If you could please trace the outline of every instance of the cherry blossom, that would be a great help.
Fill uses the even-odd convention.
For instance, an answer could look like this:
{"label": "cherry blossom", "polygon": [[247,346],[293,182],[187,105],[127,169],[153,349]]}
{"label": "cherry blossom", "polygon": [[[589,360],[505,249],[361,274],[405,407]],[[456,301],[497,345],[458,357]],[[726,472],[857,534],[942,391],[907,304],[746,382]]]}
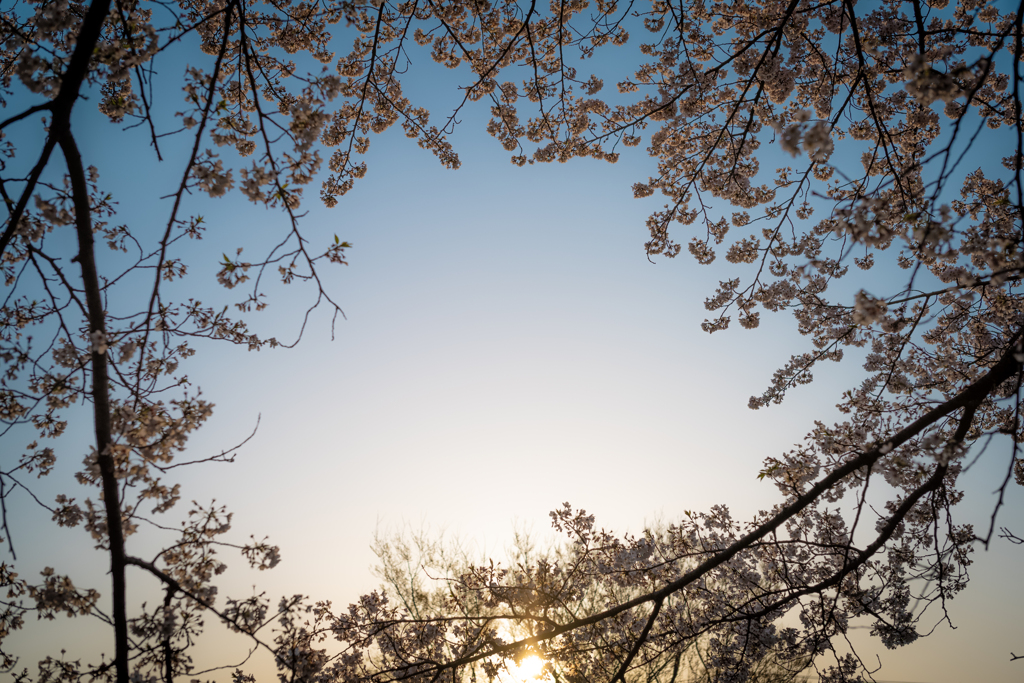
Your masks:
{"label": "cherry blossom", "polygon": [[[11,114],[0,125],[0,185],[8,212],[0,240],[0,266],[7,291],[0,312],[0,420],[45,439],[61,436],[70,410],[93,410],[96,442],[73,452],[30,444],[0,472],[0,499],[66,460],[82,463],[75,478],[93,493],[39,501],[59,527],[81,527],[110,559],[109,613],[98,611],[99,589],[80,588],[54,567],[32,582],[0,563],[0,581],[9,595],[0,614],[0,655],[9,669],[15,660],[1,642],[31,614],[98,619],[113,630],[113,659],[82,663],[47,657],[26,679],[170,680],[193,672],[189,649],[214,619],[272,654],[284,681],[495,680],[525,657],[539,657],[548,673],[570,680],[671,680],[696,658],[717,681],[756,680],[762,667],[793,672],[813,665],[824,681],[859,681],[871,665],[835,646],[858,621],[890,648],[913,642],[946,616],[946,603],[965,589],[972,552],[993,542],[998,507],[987,531],[957,522],[958,478],[970,454],[992,439],[1005,446],[986,450],[1021,484],[1022,270],[1022,6],[888,0],[864,8],[849,0],[620,4],[611,0],[529,3],[480,1],[272,3],[31,0],[0,11],[0,100]],[[235,542],[231,512],[215,504],[192,504],[180,529],[156,521],[187,499],[166,473],[187,463],[188,438],[214,410],[182,374],[197,337],[220,340],[254,350],[283,344],[250,331],[246,315],[266,308],[268,280],[311,291],[313,304],[342,312],[323,283],[324,268],[346,264],[349,242],[317,233],[302,221],[311,185],[331,208],[366,175],[373,136],[396,126],[448,169],[462,164],[451,139],[465,107],[486,106],[488,134],[517,167],[581,158],[611,163],[645,145],[657,170],[632,186],[636,199],[661,202],[647,220],[650,259],[688,255],[707,266],[723,251],[729,276],[706,290],[704,332],[758,328],[762,317],[788,310],[807,341],[748,405],[764,410],[810,381],[820,361],[841,362],[849,348],[863,350],[863,377],[840,398],[841,423],[815,423],[803,441],[766,461],[760,475],[778,487],[779,504],[742,522],[721,505],[635,537],[599,530],[593,517],[568,505],[551,515],[564,545],[508,564],[433,559],[444,590],[415,582],[362,596],[344,610],[303,597],[221,596],[218,584],[230,550],[256,569],[272,569],[281,553],[268,539]],[[82,156],[77,108],[96,106],[112,146],[124,125],[147,131],[155,164],[172,144],[187,152],[159,227],[120,224],[117,193]],[[217,283],[237,297],[233,307],[214,308],[169,286],[193,282],[181,247],[211,229],[187,200],[198,191],[216,199],[239,196],[280,213],[280,241],[263,256],[218,255]],[[408,95],[413,62],[434,62],[464,79],[449,111],[431,112]],[[127,572],[157,580],[165,597],[159,605],[130,605]],[[121,311],[115,294],[138,276],[150,282],[139,308]],[[604,60],[635,60],[615,82],[588,67]],[[179,112],[154,112],[152,88],[180,94]],[[141,533],[163,534],[155,557],[133,555]],[[996,141],[1002,164],[982,162],[969,151]],[[883,507],[865,505],[868,486],[888,486]],[[124,270],[108,273],[96,245],[106,245]],[[180,73],[156,58],[166,52],[188,54]],[[254,680],[238,668],[233,681]]]}

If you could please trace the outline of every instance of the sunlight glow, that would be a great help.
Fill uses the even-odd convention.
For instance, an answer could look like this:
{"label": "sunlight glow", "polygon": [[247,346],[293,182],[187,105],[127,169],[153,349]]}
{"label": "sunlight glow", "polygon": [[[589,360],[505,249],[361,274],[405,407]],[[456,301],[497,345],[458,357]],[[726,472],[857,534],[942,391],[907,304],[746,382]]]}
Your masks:
{"label": "sunlight glow", "polygon": [[[505,659],[501,662],[503,670],[499,672],[497,679],[499,683],[555,683],[550,671],[544,671],[548,661],[540,655],[531,653],[534,648],[527,648],[526,651],[520,651],[516,657]],[[519,640],[521,636],[514,635],[506,623],[497,627],[496,634],[502,642],[509,643]]]}
{"label": "sunlight glow", "polygon": [[506,662],[507,676],[503,676],[502,679],[505,683],[533,683],[536,681],[545,681],[550,680],[550,676],[544,672],[544,667],[546,663],[541,657],[534,655],[530,655],[525,657],[517,663],[513,661]]}

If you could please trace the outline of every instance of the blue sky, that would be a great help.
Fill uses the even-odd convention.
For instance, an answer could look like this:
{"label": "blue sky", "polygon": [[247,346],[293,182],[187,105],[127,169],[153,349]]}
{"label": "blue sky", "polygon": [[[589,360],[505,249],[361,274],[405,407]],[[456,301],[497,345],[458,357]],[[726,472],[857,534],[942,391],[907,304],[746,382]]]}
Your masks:
{"label": "blue sky", "polygon": [[[245,439],[261,415],[259,431],[232,465],[208,465],[182,474],[186,499],[222,502],[235,512],[236,539],[267,534],[281,547],[284,561],[271,573],[229,572],[227,592],[244,592],[253,581],[272,596],[302,593],[344,605],[376,585],[369,546],[376,531],[426,526],[499,556],[517,524],[546,537],[549,511],[566,501],[594,513],[604,527],[636,533],[651,520],[671,521],[685,511],[726,503],[740,520],[776,502],[775,488],[755,478],[764,458],[786,451],[819,421],[833,421],[841,391],[859,381],[857,357],[819,369],[815,384],[797,389],[782,405],[750,412],[746,399],[763,391],[777,367],[809,346],[787,314],[763,315],[760,329],[703,334],[704,300],[733,268],[699,266],[687,256],[650,263],[644,254],[645,218],[659,203],[632,199],[631,185],[655,171],[642,149],[627,150],[617,165],[589,161],[517,169],[484,129],[481,114],[468,112],[454,140],[464,165],[452,173],[394,131],[374,139],[368,176],[331,211],[307,199],[306,235],[324,241],[334,234],[352,243],[349,264],[327,277],[331,293],[346,311],[332,342],[328,315],[315,316],[300,347],[251,353],[223,344],[206,344],[184,370],[217,407],[213,419],[192,441],[190,456],[202,458]],[[924,641],[891,653],[855,631],[866,652],[881,656],[880,680],[950,683],[978,677],[992,683],[1019,682],[1024,665],[1008,663],[1009,651],[1024,651],[1024,598],[1016,572],[1023,550],[998,541],[990,552],[978,552],[970,587],[949,607],[958,631],[944,626]],[[82,145],[124,206],[123,217],[146,230],[165,221],[167,181],[178,173],[172,148],[166,173],[140,174],[132,156],[146,154],[142,130],[129,133],[115,151],[106,142],[111,126],[89,118]],[[193,276],[188,293],[213,302],[224,299],[213,280],[221,254],[243,245],[254,256],[281,226],[280,216],[233,198],[195,203],[211,227],[207,239],[188,247]],[[15,538],[26,569],[89,551],[82,531],[52,533],[25,504],[26,537]],[[986,523],[1005,458],[1004,449],[965,475],[965,517]],[[271,288],[270,309],[252,318],[256,328],[286,339],[294,335],[308,290]],[[1013,486],[1001,521],[1024,532],[1024,496]],[[88,439],[88,415],[72,420],[67,442]],[[84,448],[69,446],[70,473]],[[217,642],[218,654],[242,645]]]}

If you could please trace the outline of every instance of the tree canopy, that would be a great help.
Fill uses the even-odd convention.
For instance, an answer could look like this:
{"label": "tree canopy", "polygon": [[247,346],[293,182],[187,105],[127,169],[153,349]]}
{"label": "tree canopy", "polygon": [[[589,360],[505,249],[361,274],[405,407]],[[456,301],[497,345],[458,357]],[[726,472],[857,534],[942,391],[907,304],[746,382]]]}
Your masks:
{"label": "tree canopy", "polygon": [[[1024,341],[1021,297],[1024,136],[1020,94],[1024,7],[963,0],[681,2],[423,0],[359,2],[156,2],[19,2],[0,11],[0,101],[11,114],[1,122],[0,190],[6,209],[0,252],[6,291],[0,315],[0,414],[6,436],[34,430],[36,439],[1,465],[0,500],[87,450],[76,481],[95,489],[89,499],[38,500],[58,526],[83,526],[110,561],[110,587],[80,588],[53,569],[33,584],[4,562],[0,639],[24,626],[25,616],[90,615],[111,629],[114,656],[81,663],[49,658],[24,680],[171,680],[190,674],[190,649],[213,618],[273,653],[284,681],[442,681],[490,677],[530,652],[556,681],[675,681],[683,652],[699,652],[710,680],[754,681],[766,660],[793,673],[812,662],[824,681],[860,681],[866,664],[834,646],[859,619],[889,648],[917,640],[923,608],[938,610],[965,588],[972,551],[1001,534],[998,503],[985,530],[957,521],[958,477],[972,457],[1003,459],[1001,490],[1024,481],[1020,412]],[[647,258],[690,258],[705,266],[723,254],[736,275],[707,288],[705,332],[758,327],[762,314],[790,311],[807,340],[749,407],[765,409],[811,378],[818,363],[863,356],[863,381],[841,396],[839,424],[812,423],[803,442],[766,462],[759,475],[778,486],[778,504],[743,522],[719,506],[633,538],[598,530],[592,516],[566,505],[551,515],[567,546],[512,565],[451,565],[440,592],[404,598],[401,590],[373,592],[343,610],[302,599],[216,598],[224,551],[233,548],[259,570],[277,565],[280,551],[268,541],[232,542],[227,509],[196,504],[179,529],[159,522],[186,495],[164,475],[184,463],[188,438],[212,410],[180,372],[199,339],[220,339],[251,350],[282,345],[246,325],[266,304],[268,281],[300,286],[309,308],[341,313],[339,294],[324,286],[323,269],[346,263],[351,244],[304,220],[308,185],[319,184],[321,203],[344,212],[343,197],[366,172],[372,137],[396,125],[449,169],[460,165],[451,137],[465,107],[489,107],[488,130],[518,167],[585,157],[610,162],[644,144],[658,170],[632,187],[635,197],[664,197],[648,221]],[[89,131],[116,146],[125,127],[149,131],[149,163],[159,167],[170,149],[187,150],[159,227],[119,222],[120,198],[80,150],[85,108],[95,106],[110,122]],[[191,198],[198,194],[243,199],[280,213],[279,241],[260,257],[220,254],[219,284],[236,295],[234,307],[218,310],[190,297],[189,244],[207,229]],[[452,110],[433,113],[407,95],[417,62],[430,60],[454,70],[461,84]],[[95,440],[89,447],[60,441],[68,413],[84,403],[93,413]],[[128,573],[153,577],[163,586],[160,604],[138,605],[127,586]],[[133,550],[133,534],[158,534],[162,550],[146,559]],[[5,537],[18,522],[4,510]]]}

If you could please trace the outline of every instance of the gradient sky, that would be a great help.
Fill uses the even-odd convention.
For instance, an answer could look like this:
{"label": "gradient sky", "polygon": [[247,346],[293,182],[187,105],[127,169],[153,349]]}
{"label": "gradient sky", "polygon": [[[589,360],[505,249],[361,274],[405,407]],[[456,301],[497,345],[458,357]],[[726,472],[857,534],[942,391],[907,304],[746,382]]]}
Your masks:
{"label": "gradient sky", "polygon": [[[182,474],[185,501],[215,499],[235,512],[236,541],[265,534],[282,547],[283,561],[272,573],[230,572],[224,593],[244,593],[253,581],[272,596],[302,593],[344,606],[379,583],[370,572],[374,532],[423,527],[458,538],[481,553],[502,554],[517,526],[549,539],[547,512],[567,502],[596,514],[599,526],[638,533],[649,520],[673,521],[683,512],[725,503],[742,520],[779,500],[773,487],[756,479],[763,458],[781,454],[813,427],[814,420],[833,421],[840,393],[860,380],[856,356],[818,370],[815,384],[795,390],[783,405],[750,412],[746,399],[763,391],[777,367],[809,346],[787,314],[765,315],[758,330],[703,334],[704,300],[735,269],[722,262],[703,268],[687,256],[650,263],[644,254],[645,218],[660,202],[633,200],[631,186],[655,171],[642,149],[628,150],[617,165],[589,161],[516,169],[498,143],[485,134],[480,111],[467,113],[455,139],[463,167],[452,173],[395,131],[373,139],[368,176],[332,211],[307,200],[306,235],[323,242],[334,234],[352,243],[348,265],[328,277],[331,293],[346,311],[331,340],[329,315],[316,315],[299,347],[251,353],[222,344],[206,344],[184,370],[217,407],[212,421],[191,441],[190,457],[204,457],[244,440],[262,415],[258,432],[233,465],[208,465]],[[932,636],[893,653],[855,631],[866,658],[881,657],[880,681],[1012,683],[1024,678],[1024,662],[1009,663],[1010,651],[1024,652],[1024,595],[1018,574],[1024,549],[997,540],[989,552],[978,550],[969,588],[949,606],[957,631],[941,625]],[[194,281],[187,295],[227,302],[213,281],[221,253],[242,245],[254,259],[282,226],[279,217],[235,198],[196,203],[211,227],[207,240],[188,246]],[[173,148],[165,171],[145,175],[106,144],[111,125],[88,119],[84,150],[123,204],[123,218],[147,230],[166,221],[168,179],[178,173]],[[22,500],[25,533],[15,537],[23,569],[89,556],[89,541],[81,531],[54,531]],[[964,477],[963,519],[986,525],[1009,453],[996,448]],[[270,308],[252,319],[257,329],[289,340],[295,334],[309,290],[271,288]],[[1024,495],[1013,486],[999,522],[1024,533]],[[88,416],[82,412],[71,423],[67,442],[88,439]],[[68,446],[69,462],[56,473],[68,475],[80,461],[81,446]],[[46,640],[87,638],[62,624]],[[217,642],[218,653],[245,650],[240,640]],[[143,155],[146,141],[139,130],[127,136]],[[139,536],[132,551],[145,556],[146,540]]]}

